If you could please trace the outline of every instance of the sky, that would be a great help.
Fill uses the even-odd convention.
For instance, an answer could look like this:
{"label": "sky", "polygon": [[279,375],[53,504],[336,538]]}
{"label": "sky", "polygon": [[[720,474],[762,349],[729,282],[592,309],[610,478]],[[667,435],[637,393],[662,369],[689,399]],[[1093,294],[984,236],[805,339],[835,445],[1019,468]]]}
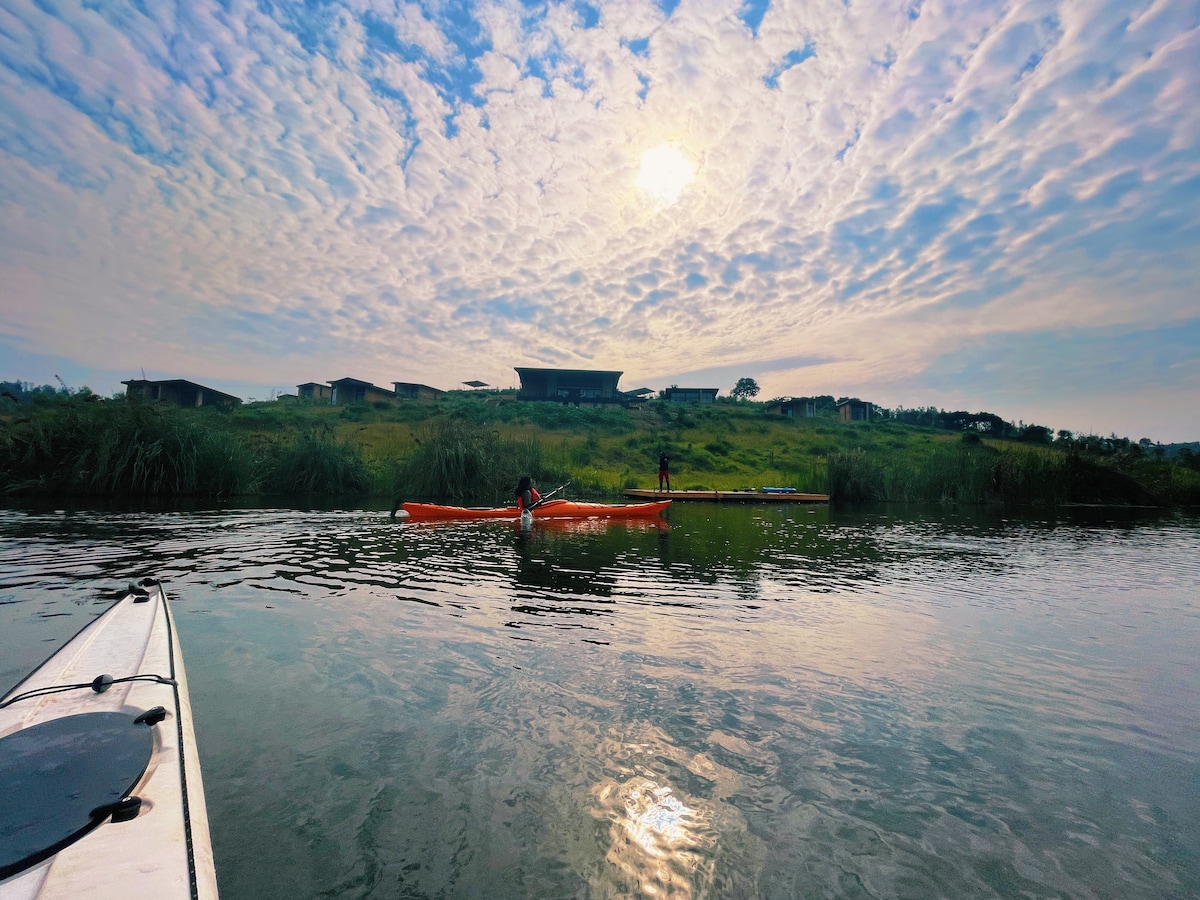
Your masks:
{"label": "sky", "polygon": [[0,379],[87,387],[109,396],[128,378],[186,378],[253,400],[344,377],[454,389],[471,380],[516,387],[515,366],[622,370],[620,388],[717,387],[725,396],[740,377],[755,378],[762,398],[829,394],[898,407],[983,411],[1056,429],[1168,442],[1200,438],[1200,0],[1009,2],[512,2],[357,0],[90,0],[0,0]]}

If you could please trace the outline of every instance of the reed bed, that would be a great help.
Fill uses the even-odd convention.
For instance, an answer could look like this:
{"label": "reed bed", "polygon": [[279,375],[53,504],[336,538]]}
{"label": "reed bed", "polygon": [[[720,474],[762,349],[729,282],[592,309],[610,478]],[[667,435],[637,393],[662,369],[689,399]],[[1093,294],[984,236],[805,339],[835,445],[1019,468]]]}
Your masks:
{"label": "reed bed", "polygon": [[256,486],[254,454],[215,418],[199,418],[182,410],[126,404],[73,403],[35,411],[26,418],[12,422],[0,438],[0,491],[9,494],[55,494],[89,496],[133,496],[185,494],[219,497],[247,492]]}
{"label": "reed bed", "polygon": [[371,473],[359,447],[347,441],[339,440],[327,425],[299,432],[292,441],[279,447],[264,464],[263,487],[267,492],[298,495],[361,495],[369,493],[372,483]]}
{"label": "reed bed", "polygon": [[1047,448],[1012,445],[1000,449],[984,444],[931,444],[900,453],[884,454],[869,453],[861,449],[831,454],[828,464],[830,498],[837,502],[934,502],[976,504],[995,503],[1020,506],[1077,503],[1113,503],[1135,505],[1155,505],[1163,499],[1127,474],[1101,462]]}
{"label": "reed bed", "polygon": [[532,438],[513,438],[503,436],[500,431],[454,419],[444,419],[427,425],[415,438],[416,452],[396,465],[394,472],[393,493],[406,499],[447,499],[454,502],[497,503],[508,500],[521,476],[528,475],[545,488],[549,483],[570,480],[564,469],[548,460],[540,441]]}
{"label": "reed bed", "polygon": [[655,486],[659,453],[669,454],[674,487],[730,490],[776,486],[829,494],[839,503],[880,501],[1059,505],[1065,503],[1200,504],[1200,470],[1124,445],[1100,454],[1110,442],[1017,443],[896,422],[844,425],[831,417],[788,421],[745,403],[686,408],[655,402],[640,410],[590,410],[472,395],[446,402],[344,407],[292,403],[254,404],[230,412],[100,400],[90,395],[8,407],[0,415],[0,495],[145,496],[348,495],[488,503],[507,502],[519,477],[529,474],[545,491],[571,479],[571,497],[616,497],[624,488]]}
{"label": "reed bed", "polygon": [[831,499],[838,502],[954,502],[970,504],[993,503],[1017,504],[1066,502],[1065,462],[1061,455],[1037,450],[997,450],[986,445],[933,444],[906,452],[889,454],[869,453],[861,449],[832,453],[828,461],[828,480]]}

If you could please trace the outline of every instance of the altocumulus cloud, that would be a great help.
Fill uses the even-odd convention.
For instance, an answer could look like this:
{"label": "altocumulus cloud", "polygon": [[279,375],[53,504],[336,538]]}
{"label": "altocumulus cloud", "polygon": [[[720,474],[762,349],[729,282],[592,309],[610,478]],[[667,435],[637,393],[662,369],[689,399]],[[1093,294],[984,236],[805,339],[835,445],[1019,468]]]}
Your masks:
{"label": "altocumulus cloud", "polygon": [[[1200,228],[1200,8],[1187,2],[615,3],[204,2],[87,4],[0,0],[0,344],[12,360],[62,359],[115,382],[140,368],[227,385],[284,384],[348,376],[452,386],[471,377],[511,385],[517,364],[621,368],[632,387],[743,374],[758,377],[764,394],[858,394],[885,404],[967,406],[1066,427],[1198,437],[1196,352],[1171,337],[1196,332]],[[669,141],[697,163],[693,182],[671,203],[635,188],[642,154]]]}

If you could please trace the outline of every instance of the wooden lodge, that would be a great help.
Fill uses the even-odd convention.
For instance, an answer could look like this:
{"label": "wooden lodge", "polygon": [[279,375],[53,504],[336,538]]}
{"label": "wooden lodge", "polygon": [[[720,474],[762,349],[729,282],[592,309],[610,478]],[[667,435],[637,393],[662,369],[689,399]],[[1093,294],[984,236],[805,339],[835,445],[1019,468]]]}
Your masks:
{"label": "wooden lodge", "polygon": [[332,395],[332,387],[328,384],[324,384],[312,382],[297,385],[297,396],[300,400],[317,401],[327,401],[331,399]]}
{"label": "wooden lodge", "polygon": [[243,401],[235,396],[183,379],[154,380],[137,379],[122,381],[126,388],[126,399],[134,401],[164,403],[184,407],[200,407],[205,406],[228,407],[240,405]]}
{"label": "wooden lodge", "polygon": [[714,404],[719,388],[681,388],[677,386],[671,386],[661,391],[661,397],[665,402]]}
{"label": "wooden lodge", "polygon": [[329,382],[332,390],[330,401],[331,405],[342,405],[380,401],[393,402],[396,398],[395,392],[378,387],[371,383],[348,377]]}
{"label": "wooden lodge", "polygon": [[445,391],[422,384],[399,382],[393,382],[394,395],[397,400],[405,399],[414,400],[437,400],[442,398],[446,395]]}
{"label": "wooden lodge", "polygon": [[593,407],[627,402],[627,397],[616,387],[622,372],[612,371],[514,367],[521,383],[518,395],[519,400],[555,402],[580,407]]}
{"label": "wooden lodge", "polygon": [[401,400],[436,400],[446,396],[445,391],[424,384],[403,382],[394,382],[391,391],[368,382],[353,378],[343,378],[324,384],[313,382],[297,385],[297,395],[300,400],[328,402],[332,405],[341,405],[381,401],[394,402]]}
{"label": "wooden lodge", "polygon": [[801,398],[791,398],[778,401],[768,405],[768,411],[782,415],[789,418],[816,418],[816,402],[814,398],[805,397]]}
{"label": "wooden lodge", "polygon": [[865,421],[870,421],[873,410],[872,404],[855,399],[846,399],[838,402],[837,406],[840,422],[847,423]]}

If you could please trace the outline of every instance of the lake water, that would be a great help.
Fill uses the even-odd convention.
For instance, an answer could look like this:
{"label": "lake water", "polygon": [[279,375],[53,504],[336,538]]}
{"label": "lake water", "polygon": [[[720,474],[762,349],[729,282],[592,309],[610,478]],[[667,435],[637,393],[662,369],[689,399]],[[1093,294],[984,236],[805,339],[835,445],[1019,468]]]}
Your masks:
{"label": "lake water", "polygon": [[109,603],[128,581],[157,575],[172,596],[189,676],[220,885],[225,898],[394,897],[881,897],[1195,898],[1200,886],[1200,519],[1097,511],[1033,518],[994,514],[675,504],[662,523],[518,527],[507,523],[422,525],[391,523],[383,510],[203,510],[183,512],[0,510],[0,694]]}

